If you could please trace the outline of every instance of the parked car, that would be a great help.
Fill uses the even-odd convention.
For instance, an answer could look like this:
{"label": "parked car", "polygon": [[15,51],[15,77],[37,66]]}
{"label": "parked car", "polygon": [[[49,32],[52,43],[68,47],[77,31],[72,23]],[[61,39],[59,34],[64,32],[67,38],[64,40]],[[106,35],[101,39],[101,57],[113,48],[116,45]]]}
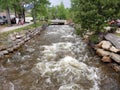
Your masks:
{"label": "parked car", "polygon": [[0,25],[2,25],[6,23],[6,22],[3,16],[0,16]]}
{"label": "parked car", "polygon": [[[7,17],[5,16],[0,16],[0,24],[4,24],[8,22]],[[10,15],[11,24],[16,24],[16,20],[14,15]]]}
{"label": "parked car", "polygon": [[3,18],[5,22],[6,24],[7,22],[7,17],[5,16],[3,16]]}

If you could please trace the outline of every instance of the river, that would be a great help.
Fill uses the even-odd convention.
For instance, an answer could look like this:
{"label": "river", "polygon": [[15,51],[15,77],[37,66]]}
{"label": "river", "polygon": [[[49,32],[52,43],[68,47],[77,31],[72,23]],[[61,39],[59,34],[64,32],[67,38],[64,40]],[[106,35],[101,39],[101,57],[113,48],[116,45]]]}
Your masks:
{"label": "river", "polygon": [[81,38],[75,34],[75,29],[67,25],[50,25],[52,26],[48,26],[46,30],[42,31],[40,35],[35,36],[32,40],[29,41],[18,50],[12,54],[3,58],[0,61],[0,90],[120,90],[120,78],[119,73],[116,73],[113,69],[108,66],[110,65],[105,64],[100,61],[100,58],[93,54],[92,53],[89,49],[87,45],[83,42]]}

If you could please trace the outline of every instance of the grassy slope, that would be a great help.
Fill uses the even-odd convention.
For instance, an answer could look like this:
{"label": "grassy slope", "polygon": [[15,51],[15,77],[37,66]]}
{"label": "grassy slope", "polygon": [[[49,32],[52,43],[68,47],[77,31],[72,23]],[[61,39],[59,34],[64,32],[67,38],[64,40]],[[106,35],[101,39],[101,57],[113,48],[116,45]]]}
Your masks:
{"label": "grassy slope", "polygon": [[9,44],[8,37],[9,39],[9,34],[16,32],[22,32],[23,33],[27,30],[33,29],[37,27],[43,25],[40,23],[35,24],[37,25],[32,24],[28,26],[17,29],[10,31],[2,33],[0,33],[0,45],[4,45]]}

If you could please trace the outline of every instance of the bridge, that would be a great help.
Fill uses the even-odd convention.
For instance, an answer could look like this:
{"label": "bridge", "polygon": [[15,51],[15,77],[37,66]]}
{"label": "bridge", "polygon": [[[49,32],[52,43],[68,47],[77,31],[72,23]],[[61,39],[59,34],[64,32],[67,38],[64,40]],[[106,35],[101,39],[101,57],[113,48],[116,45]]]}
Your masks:
{"label": "bridge", "polygon": [[50,24],[53,25],[63,25],[67,24],[67,20],[61,20],[58,19],[54,20],[50,20]]}

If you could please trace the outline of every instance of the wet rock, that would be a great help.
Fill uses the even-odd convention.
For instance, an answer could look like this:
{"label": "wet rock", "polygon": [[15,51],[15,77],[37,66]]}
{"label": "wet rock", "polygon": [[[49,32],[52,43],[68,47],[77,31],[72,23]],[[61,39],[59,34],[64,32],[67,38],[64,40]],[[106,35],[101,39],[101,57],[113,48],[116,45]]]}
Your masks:
{"label": "wet rock", "polygon": [[112,62],[111,58],[108,56],[103,56],[102,61],[104,62],[108,62],[108,63]]}
{"label": "wet rock", "polygon": [[22,41],[18,43],[20,46],[24,44],[24,41]]}
{"label": "wet rock", "polygon": [[120,55],[113,53],[111,53],[110,56],[114,61],[120,64]]}
{"label": "wet rock", "polygon": [[10,34],[10,38],[8,39],[12,39],[10,40],[14,41],[16,40],[16,38],[14,34]]}
{"label": "wet rock", "polygon": [[84,35],[83,39],[86,40],[88,40],[89,36],[88,35]]}
{"label": "wet rock", "polygon": [[12,82],[5,80],[2,84],[2,90],[15,90],[14,85]]}
{"label": "wet rock", "polygon": [[15,32],[12,34],[10,34],[8,39],[11,40],[12,40],[12,44],[6,47],[5,45],[0,45],[0,57],[8,54],[9,53],[13,53],[14,50],[16,50],[22,45],[36,35],[40,32],[40,29],[36,29],[34,30],[30,30],[23,33],[19,33]]}
{"label": "wet rock", "polygon": [[9,53],[7,50],[2,51],[3,54],[5,55]]}
{"label": "wet rock", "polygon": [[30,41],[30,37],[27,37],[25,40],[26,43],[29,39]]}
{"label": "wet rock", "polygon": [[17,48],[17,44],[16,46],[13,46],[13,50],[17,50],[18,46]]}
{"label": "wet rock", "polygon": [[104,41],[106,40],[102,41],[101,41],[97,46],[107,50],[109,50],[112,45],[109,41]]}
{"label": "wet rock", "polygon": [[16,35],[16,39],[21,39],[23,36],[24,35]]}
{"label": "wet rock", "polygon": [[120,70],[120,65],[119,65],[115,63],[110,65],[112,66],[112,68],[117,72],[119,72]]}
{"label": "wet rock", "polygon": [[21,39],[17,39],[16,42],[21,42],[23,40]]}
{"label": "wet rock", "polygon": [[95,49],[101,48],[101,45],[100,44],[96,44],[95,47]]}
{"label": "wet rock", "polygon": [[105,39],[111,42],[116,48],[120,49],[120,42],[119,44],[120,40],[120,36],[114,35],[116,34],[108,33],[109,34],[105,35]]}
{"label": "wet rock", "polygon": [[5,54],[3,52],[0,52],[0,57],[1,57]]}
{"label": "wet rock", "polygon": [[13,48],[9,48],[7,49],[9,53],[13,53],[14,49]]}
{"label": "wet rock", "polygon": [[0,45],[0,51],[5,50],[7,47],[4,45]]}
{"label": "wet rock", "polygon": [[23,35],[22,40],[25,40],[26,38],[26,36],[24,36]]}
{"label": "wet rock", "polygon": [[120,52],[120,49],[115,48],[117,47],[112,46],[110,49],[110,51],[115,52],[115,53]]}
{"label": "wet rock", "polygon": [[106,51],[102,49],[97,49],[96,52],[99,56],[109,56],[110,54],[110,52],[108,51]]}

